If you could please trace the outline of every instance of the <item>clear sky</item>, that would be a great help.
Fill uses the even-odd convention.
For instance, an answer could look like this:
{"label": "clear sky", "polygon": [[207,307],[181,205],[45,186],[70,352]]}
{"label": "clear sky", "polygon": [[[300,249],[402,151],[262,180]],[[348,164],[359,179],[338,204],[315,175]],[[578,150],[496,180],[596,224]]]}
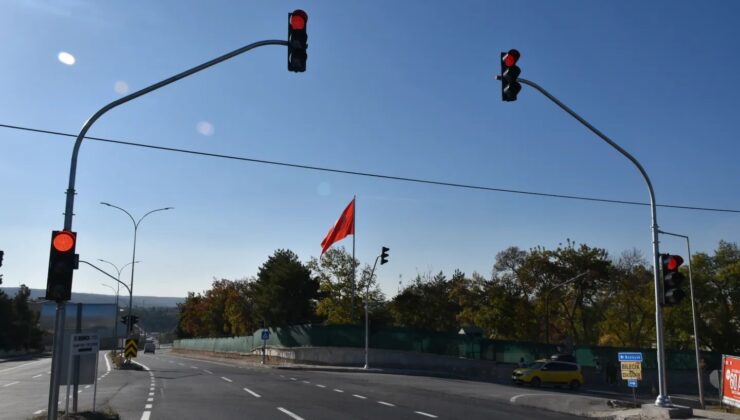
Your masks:
{"label": "clear sky", "polygon": [[[255,158],[497,187],[640,201],[649,199],[642,179],[628,161],[539,94],[525,86],[515,103],[502,103],[496,78],[500,50],[520,49],[522,76],[540,83],[635,155],[651,175],[659,203],[740,209],[739,129],[740,3],[728,1],[313,1],[181,1],[8,0],[0,3],[0,122],[75,133],[97,109],[125,94],[253,41],[286,38],[288,12],[299,7],[308,11],[309,55],[307,73],[288,73],[285,47],[260,48],[113,110],[96,123],[88,135]],[[78,169],[74,228],[78,233],[78,252],[83,260],[107,259],[121,265],[131,260],[133,227],[124,213],[98,204],[105,200],[140,216],[152,209],[173,205],[175,210],[150,215],[139,228],[135,294],[174,296],[207,289],[214,277],[234,279],[255,275],[259,266],[279,247],[294,250],[304,262],[320,253],[320,241],[353,196],[357,196],[357,256],[370,264],[383,245],[390,247],[390,262],[378,270],[382,289],[392,297],[400,280],[409,281],[418,273],[459,270],[489,275],[496,253],[511,245],[554,247],[568,238],[607,249],[613,256],[634,247],[650,255],[649,208],[593,203],[411,184],[193,156],[89,141],[82,144]],[[45,288],[51,230],[61,228],[73,139],[0,128],[0,249],[5,250],[4,285]],[[690,235],[694,250],[712,252],[720,239],[739,241],[740,214],[659,209],[660,228]],[[75,274],[74,292],[107,293],[104,277],[83,265]],[[684,253],[681,241],[665,238],[663,250]],[[351,249],[351,237],[339,243]]]}

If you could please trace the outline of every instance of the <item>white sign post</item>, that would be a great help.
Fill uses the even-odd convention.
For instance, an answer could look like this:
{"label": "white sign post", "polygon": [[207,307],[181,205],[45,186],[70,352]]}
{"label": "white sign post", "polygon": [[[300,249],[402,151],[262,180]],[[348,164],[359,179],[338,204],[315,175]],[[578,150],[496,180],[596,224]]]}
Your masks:
{"label": "white sign post", "polygon": [[99,344],[99,336],[96,334],[78,333],[71,335],[69,357],[65,411],[65,416],[69,415],[70,385],[72,374],[72,361],[74,356],[92,354],[95,356],[94,385],[94,389],[93,412],[95,409],[95,404],[97,385],[97,376]]}

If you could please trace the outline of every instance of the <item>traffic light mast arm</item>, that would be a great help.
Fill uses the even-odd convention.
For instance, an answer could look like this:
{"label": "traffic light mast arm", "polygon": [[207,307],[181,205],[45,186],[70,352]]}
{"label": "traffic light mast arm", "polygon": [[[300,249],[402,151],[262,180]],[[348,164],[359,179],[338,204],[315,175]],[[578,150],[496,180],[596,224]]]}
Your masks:
{"label": "traffic light mast arm", "polygon": [[94,268],[122,285],[129,291],[129,295],[131,292],[129,288],[128,285],[127,285],[111,275],[100,268],[86,261],[82,260],[78,262],[86,264]]}
{"label": "traffic light mast arm", "polygon": [[[660,275],[660,260],[656,206],[654,189],[647,173],[637,159],[599,130],[539,85],[523,78],[517,78],[519,82],[535,89],[545,96],[577,120],[591,131],[626,157],[635,165],[643,177],[648,188],[650,198],[651,216],[651,225],[653,249],[654,277],[656,316],[657,359],[659,378],[659,394],[656,400],[656,406],[666,406],[671,403],[667,393],[667,389],[665,377],[665,355],[663,333],[663,322],[661,302],[662,298]],[[503,79],[498,75],[497,80]]]}
{"label": "traffic light mast arm", "polygon": [[82,141],[93,124],[103,115],[112,109],[118,106],[177,81],[253,49],[261,46],[272,45],[277,45],[288,46],[288,42],[281,40],[266,40],[250,44],[192,68],[171,77],[132,93],[108,104],[99,110],[88,119],[83,126],[76,139],[72,154],[68,187],[66,194],[66,202],[65,211],[64,230],[71,230],[73,217],[77,158]]}

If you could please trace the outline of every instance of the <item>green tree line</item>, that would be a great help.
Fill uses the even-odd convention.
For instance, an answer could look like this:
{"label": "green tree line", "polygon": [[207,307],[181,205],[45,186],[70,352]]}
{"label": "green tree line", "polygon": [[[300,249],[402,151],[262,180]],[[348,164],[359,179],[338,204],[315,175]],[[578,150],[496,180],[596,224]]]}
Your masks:
{"label": "green tree line", "polygon": [[0,350],[7,351],[23,351],[38,350],[43,348],[42,339],[42,332],[38,326],[39,314],[37,311],[33,311],[29,306],[29,298],[32,290],[22,284],[17,294],[11,298],[4,291],[0,290]]}
{"label": "green tree line", "polygon": [[[359,323],[363,313],[365,290],[368,290],[371,322],[374,327],[386,325],[455,333],[463,326],[478,326],[487,338],[525,341],[629,347],[651,347],[655,338],[654,293],[652,267],[637,250],[629,250],[614,258],[604,249],[568,241],[553,249],[538,247],[527,250],[511,247],[497,253],[489,276],[456,270],[448,276],[444,272],[419,274],[407,284],[402,284],[397,295],[387,300],[370,274],[370,266],[362,266],[343,248],[332,248],[320,258],[312,258],[304,264],[292,250],[278,250],[260,267],[256,277],[237,280],[214,280],[210,289],[200,293],[190,292],[181,306],[177,332],[178,337],[212,337],[250,334],[262,325],[276,326],[306,323],[345,324]],[[740,251],[736,243],[721,241],[713,254],[697,253],[691,259],[701,346],[708,350],[727,353],[740,353],[740,308]],[[664,310],[667,347],[675,349],[693,348],[693,335],[690,298]],[[352,272],[358,272],[353,291]],[[688,294],[688,283],[682,287]]]}

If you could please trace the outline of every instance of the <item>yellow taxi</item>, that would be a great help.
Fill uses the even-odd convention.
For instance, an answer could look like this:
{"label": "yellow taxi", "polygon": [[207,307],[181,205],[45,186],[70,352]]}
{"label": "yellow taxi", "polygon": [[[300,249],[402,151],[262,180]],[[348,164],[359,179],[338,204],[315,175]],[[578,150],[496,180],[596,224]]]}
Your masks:
{"label": "yellow taxi", "polygon": [[528,384],[534,387],[538,387],[542,384],[568,385],[572,389],[577,390],[584,382],[584,378],[579,365],[575,363],[569,362],[546,360],[541,360],[524,367],[515,369],[512,373],[512,381],[516,384]]}

